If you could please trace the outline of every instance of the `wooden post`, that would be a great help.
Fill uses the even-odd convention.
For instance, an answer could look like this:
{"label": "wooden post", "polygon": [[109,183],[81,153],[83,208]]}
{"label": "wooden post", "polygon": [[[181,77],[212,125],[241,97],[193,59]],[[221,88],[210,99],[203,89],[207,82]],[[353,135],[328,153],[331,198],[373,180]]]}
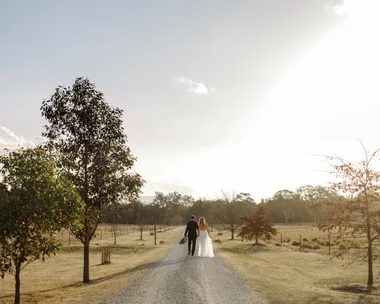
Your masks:
{"label": "wooden post", "polygon": [[154,221],[154,245],[156,245],[156,221]]}
{"label": "wooden post", "polygon": [[102,239],[102,230],[100,231],[101,233],[101,241]]}
{"label": "wooden post", "polygon": [[300,246],[302,242],[302,240],[301,235],[299,236],[300,238]]}
{"label": "wooden post", "polygon": [[116,228],[114,228],[114,245],[116,245]]}
{"label": "wooden post", "polygon": [[69,231],[69,245],[71,245],[71,235]]}
{"label": "wooden post", "polygon": [[280,235],[280,243],[282,247],[283,238],[282,240],[282,232]]}
{"label": "wooden post", "polygon": [[328,243],[329,246],[329,256],[331,253],[331,246],[330,237],[330,233],[328,236],[329,242],[328,240],[329,244]]}

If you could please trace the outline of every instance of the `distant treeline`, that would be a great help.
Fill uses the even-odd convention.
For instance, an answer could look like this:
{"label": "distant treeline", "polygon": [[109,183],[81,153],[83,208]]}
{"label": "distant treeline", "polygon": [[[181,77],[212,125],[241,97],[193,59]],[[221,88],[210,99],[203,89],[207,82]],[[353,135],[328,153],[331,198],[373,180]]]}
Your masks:
{"label": "distant treeline", "polygon": [[271,220],[275,223],[290,223],[319,222],[330,218],[331,212],[325,203],[333,202],[342,198],[330,188],[321,186],[315,186],[307,185],[297,189],[296,192],[288,190],[282,190],[275,193],[271,198],[263,199],[259,202],[255,202],[249,193],[241,193],[229,195],[222,193],[220,198],[215,199],[195,198],[188,195],[182,195],[177,192],[165,194],[161,192],[156,192],[153,202],[148,204],[137,201],[131,202],[115,206],[111,206],[103,212],[102,222],[118,224],[151,224],[182,225],[189,219],[191,215],[199,216],[205,216],[207,221],[211,226],[216,225],[225,225],[233,235],[235,231],[241,224],[241,217],[251,215],[258,204],[263,204],[267,207]]}

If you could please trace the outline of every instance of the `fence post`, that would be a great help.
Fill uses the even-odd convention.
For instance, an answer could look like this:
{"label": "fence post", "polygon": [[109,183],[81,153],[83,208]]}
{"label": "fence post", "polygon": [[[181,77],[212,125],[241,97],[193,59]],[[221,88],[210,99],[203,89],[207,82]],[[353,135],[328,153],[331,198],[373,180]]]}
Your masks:
{"label": "fence post", "polygon": [[71,235],[69,231],[69,245],[71,245]]}
{"label": "fence post", "polygon": [[283,238],[282,240],[282,232],[280,235],[280,243],[282,247]]}
{"label": "fence post", "polygon": [[328,240],[329,244],[329,256],[331,253],[331,247],[330,234],[328,236],[329,242]]}
{"label": "fence post", "polygon": [[300,246],[302,243],[302,238],[300,234],[299,238],[300,236]]}
{"label": "fence post", "polygon": [[156,221],[154,221],[154,245],[156,245]]}

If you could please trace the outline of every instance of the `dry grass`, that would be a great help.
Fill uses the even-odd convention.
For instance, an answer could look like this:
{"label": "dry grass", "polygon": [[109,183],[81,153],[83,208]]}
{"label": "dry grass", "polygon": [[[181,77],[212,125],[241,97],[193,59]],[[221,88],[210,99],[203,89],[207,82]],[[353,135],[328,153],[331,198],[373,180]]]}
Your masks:
{"label": "dry grass", "polygon": [[213,232],[213,240],[219,239],[223,242],[216,245],[222,258],[245,279],[248,285],[253,290],[261,297],[272,303],[280,304],[288,303],[380,303],[379,286],[375,286],[371,294],[366,293],[363,287],[366,283],[367,270],[365,261],[348,266],[346,262],[350,257],[347,253],[343,255],[343,259],[333,258],[335,253],[339,251],[339,244],[331,247],[332,254],[328,255],[328,246],[321,246],[318,250],[311,250],[290,245],[294,241],[299,241],[300,235],[303,243],[314,242],[328,240],[327,235],[309,226],[278,226],[278,231],[283,234],[281,238],[290,237],[290,242],[284,243],[280,248],[280,234],[276,236],[274,240],[269,243],[258,246],[241,242],[241,240],[229,240],[230,236],[229,232],[223,232],[223,235],[217,235],[217,231]]}
{"label": "dry grass", "polygon": [[[153,238],[148,231],[143,233],[144,241],[140,241],[140,232],[129,230],[127,235],[126,226],[119,226],[121,233],[117,238],[117,245],[113,245],[113,237],[111,233],[107,234],[107,227],[101,241],[100,236],[91,243],[90,260],[90,272],[91,284],[82,284],[83,257],[82,246],[71,237],[71,245],[65,245],[64,249],[57,255],[46,259],[45,262],[36,261],[27,266],[21,273],[21,297],[22,303],[99,303],[117,291],[143,275],[146,270],[158,266],[157,261],[163,258],[171,247],[181,228],[167,230],[157,234],[157,246],[154,246]],[[14,276],[8,275],[0,283],[1,289],[0,298],[0,303],[13,303],[14,289]],[[111,254],[111,264],[101,265],[101,247],[107,244],[112,245]],[[68,243],[68,235],[65,231],[63,237],[61,233],[59,237]],[[160,245],[160,241],[166,242]]]}

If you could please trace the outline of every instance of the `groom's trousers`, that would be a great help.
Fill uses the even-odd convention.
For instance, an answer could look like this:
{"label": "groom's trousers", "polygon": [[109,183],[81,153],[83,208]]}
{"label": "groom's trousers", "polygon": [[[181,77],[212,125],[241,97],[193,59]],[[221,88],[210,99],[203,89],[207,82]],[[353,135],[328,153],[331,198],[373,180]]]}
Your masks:
{"label": "groom's trousers", "polygon": [[190,254],[190,251],[193,256],[195,252],[196,242],[196,236],[194,237],[190,237],[189,235],[188,240],[188,251]]}

